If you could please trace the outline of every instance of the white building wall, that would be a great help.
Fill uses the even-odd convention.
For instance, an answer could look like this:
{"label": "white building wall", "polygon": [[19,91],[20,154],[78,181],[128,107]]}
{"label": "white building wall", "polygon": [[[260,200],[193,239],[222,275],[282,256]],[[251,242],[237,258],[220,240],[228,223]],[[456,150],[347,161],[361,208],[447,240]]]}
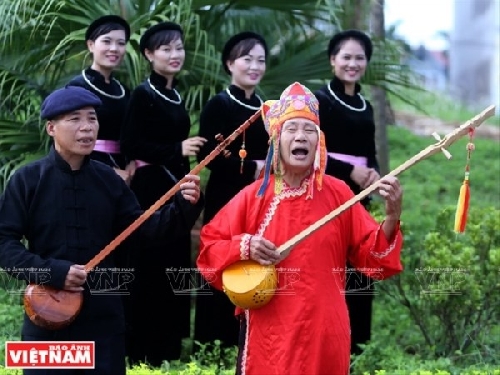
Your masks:
{"label": "white building wall", "polygon": [[451,36],[450,55],[450,76],[452,93],[467,104],[475,108],[481,108],[490,104],[497,104],[497,114],[500,108],[500,0],[455,0],[455,10],[454,29]]}

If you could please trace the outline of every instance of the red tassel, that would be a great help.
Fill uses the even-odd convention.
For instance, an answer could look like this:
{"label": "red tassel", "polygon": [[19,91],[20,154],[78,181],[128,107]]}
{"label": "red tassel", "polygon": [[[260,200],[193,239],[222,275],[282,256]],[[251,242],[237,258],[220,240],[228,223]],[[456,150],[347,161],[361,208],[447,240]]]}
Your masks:
{"label": "red tassel", "polygon": [[461,187],[455,216],[455,220],[454,231],[457,233],[463,233],[466,227],[469,207],[470,201],[470,191],[469,180],[470,164],[471,154],[475,147],[472,141],[473,133],[474,133],[473,129],[469,129],[469,142],[467,145],[467,160],[465,170],[465,177]]}
{"label": "red tassel", "polygon": [[470,189],[468,177],[466,177],[460,189],[460,193],[457,205],[457,208],[455,218],[455,224],[454,228],[455,232],[460,233],[464,233],[467,221],[468,212],[470,199]]}

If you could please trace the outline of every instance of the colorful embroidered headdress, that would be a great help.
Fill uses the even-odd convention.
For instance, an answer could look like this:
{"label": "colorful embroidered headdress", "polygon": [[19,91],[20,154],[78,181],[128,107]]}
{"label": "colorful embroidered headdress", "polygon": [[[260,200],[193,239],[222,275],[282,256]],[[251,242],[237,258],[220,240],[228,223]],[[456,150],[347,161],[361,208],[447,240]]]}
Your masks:
{"label": "colorful embroidered headdress", "polygon": [[319,126],[319,105],[318,101],[312,92],[306,87],[296,82],[286,88],[281,95],[279,100],[270,100],[265,102],[262,107],[262,115],[266,129],[270,136],[269,147],[264,170],[264,178],[257,195],[262,197],[269,183],[270,175],[272,170],[275,176],[275,194],[279,194],[282,190],[283,186],[283,176],[284,170],[282,164],[280,152],[280,140],[283,123],[288,120],[296,118],[304,118],[313,122],[317,125],[318,135],[318,144],[315,152],[315,156],[309,190],[307,198],[311,198],[315,182],[319,191],[321,189],[326,166],[326,149],[324,135]]}

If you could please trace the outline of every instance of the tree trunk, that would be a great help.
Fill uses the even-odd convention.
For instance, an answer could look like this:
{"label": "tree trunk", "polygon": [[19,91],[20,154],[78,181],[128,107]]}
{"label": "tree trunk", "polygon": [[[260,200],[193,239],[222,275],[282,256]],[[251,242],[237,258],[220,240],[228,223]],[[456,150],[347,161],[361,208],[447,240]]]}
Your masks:
{"label": "tree trunk", "polygon": [[345,14],[345,16],[341,18],[344,24],[342,25],[343,29],[357,29],[367,31],[369,24],[370,2],[365,0],[345,0],[341,3]]}
{"label": "tree trunk", "polygon": [[[381,87],[371,87],[371,100],[373,105],[374,111],[376,131],[375,132],[375,139],[377,151],[377,158],[379,163],[381,175],[385,175],[390,171],[389,166],[389,151],[387,137],[387,125],[388,123],[387,112],[390,107],[385,90]],[[370,15],[370,23],[372,34],[374,38],[381,41],[385,41],[384,0],[371,0]],[[381,80],[385,81],[384,76]]]}
{"label": "tree trunk", "polygon": [[[372,34],[376,39],[381,40],[385,39],[384,0],[344,0],[342,4],[345,14],[343,28],[346,29],[352,28],[367,31],[371,28]],[[377,158],[379,163],[381,175],[386,175],[389,171],[389,163],[388,146],[386,130],[386,124],[395,123],[394,115],[386,94],[382,88],[374,87],[371,90],[371,100],[374,108],[376,129],[375,140],[377,148]]]}

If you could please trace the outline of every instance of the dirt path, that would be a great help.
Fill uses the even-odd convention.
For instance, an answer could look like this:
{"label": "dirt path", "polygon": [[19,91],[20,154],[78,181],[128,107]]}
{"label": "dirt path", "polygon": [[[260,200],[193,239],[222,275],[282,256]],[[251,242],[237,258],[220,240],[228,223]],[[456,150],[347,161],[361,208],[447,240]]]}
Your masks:
{"label": "dirt path", "polygon": [[[398,126],[402,126],[411,130],[414,134],[426,136],[430,136],[434,131],[441,135],[444,135],[454,130],[454,129],[463,124],[458,122],[448,123],[441,120],[420,115],[396,111],[395,113],[396,123]],[[482,123],[476,130],[475,137],[492,139],[500,141],[500,127],[489,125]]]}

